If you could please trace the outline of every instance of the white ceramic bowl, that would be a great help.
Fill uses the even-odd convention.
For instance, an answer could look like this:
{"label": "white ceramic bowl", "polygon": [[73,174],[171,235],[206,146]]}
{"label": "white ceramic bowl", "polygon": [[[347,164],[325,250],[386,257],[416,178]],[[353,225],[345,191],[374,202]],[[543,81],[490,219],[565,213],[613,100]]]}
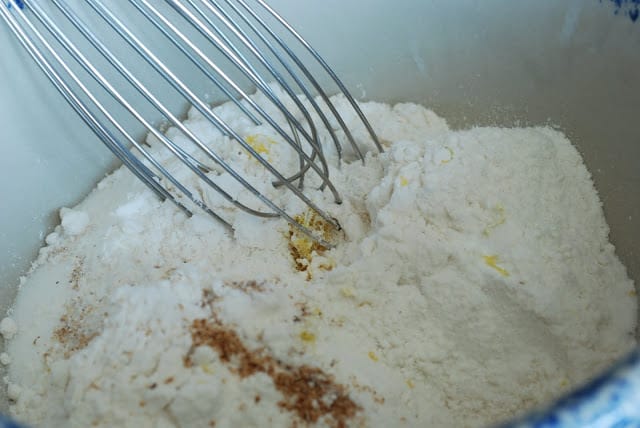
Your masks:
{"label": "white ceramic bowl", "polygon": [[[562,129],[579,148],[596,183],[611,230],[611,238],[631,277],[640,280],[640,135],[637,116],[640,109],[640,24],[637,1],[579,0],[514,1],[510,0],[396,0],[306,1],[274,0],[270,1],[326,58],[357,98],[391,102],[412,101],[427,105],[456,127],[491,124],[503,126],[551,124]],[[11,303],[19,275],[24,273],[57,218],[56,209],[79,201],[115,162],[112,156],[66,104],[4,27],[0,25],[0,208],[0,311]],[[608,377],[571,402],[585,402],[585,397],[599,394],[608,383]],[[624,379],[638,366],[637,358],[625,364]],[[206,82],[195,81],[196,87],[206,93],[211,89]],[[179,112],[185,106],[173,101],[171,107]],[[635,394],[635,407],[640,408],[640,399]],[[81,7],[82,0],[73,0]]]}

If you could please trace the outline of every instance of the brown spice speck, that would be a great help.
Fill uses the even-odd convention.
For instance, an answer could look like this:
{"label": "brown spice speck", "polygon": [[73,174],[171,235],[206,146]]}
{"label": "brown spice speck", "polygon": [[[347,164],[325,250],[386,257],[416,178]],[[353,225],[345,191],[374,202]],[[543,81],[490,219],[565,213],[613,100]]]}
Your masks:
{"label": "brown spice speck", "polygon": [[170,279],[172,276],[177,270],[177,268],[173,267],[166,270],[161,277],[161,279]]}
{"label": "brown spice speck", "polygon": [[[289,225],[289,233],[288,237],[289,243],[289,250],[295,265],[296,270],[303,272],[307,272],[307,280],[311,280],[312,274],[309,268],[314,253],[319,254],[323,253],[328,249],[323,246],[303,233],[293,226]],[[326,241],[331,241],[335,232],[333,226],[322,218],[314,210],[310,210],[303,214],[294,216],[294,220],[302,226],[316,232]],[[331,270],[332,266],[326,265],[324,270]]]}
{"label": "brown spice speck", "polygon": [[61,344],[64,348],[63,358],[69,358],[73,353],[86,347],[93,339],[99,335],[99,326],[104,318],[97,314],[93,305],[85,305],[80,299],[76,298],[67,304],[65,313],[60,318],[60,325],[53,331],[52,338]]}
{"label": "brown spice speck", "polygon": [[53,335],[56,340],[62,344],[68,346],[67,350],[64,354],[64,358],[69,358],[74,352],[85,348],[99,333],[86,333],[81,331],[79,327],[64,325],[54,331]]}
{"label": "brown spice speck", "polygon": [[264,292],[266,289],[263,282],[258,282],[255,280],[250,280],[246,281],[225,281],[224,285],[241,291],[249,295],[252,292]]}
{"label": "brown spice speck", "polygon": [[79,282],[83,275],[83,267],[85,259],[84,257],[76,257],[76,263],[71,273],[69,283],[72,285],[72,289],[77,290],[79,289]]}
{"label": "brown spice speck", "polygon": [[370,394],[375,402],[379,404],[384,404],[385,398],[378,393],[375,389],[370,386],[366,385],[362,385],[357,382],[356,378],[352,377],[351,381],[353,387],[358,390],[362,392],[366,392]]}
{"label": "brown spice speck", "polygon": [[[346,386],[336,383],[333,377],[319,368],[306,365],[298,366],[288,365],[268,354],[264,348],[253,350],[248,349],[235,331],[215,319],[195,319],[191,325],[192,347],[184,359],[185,367],[193,367],[191,356],[197,346],[208,346],[217,351],[221,361],[231,365],[231,371],[244,378],[260,372],[268,375],[276,388],[284,397],[278,404],[279,407],[294,414],[305,423],[314,423],[325,417],[331,426],[338,428],[346,427],[347,420],[352,418],[362,409],[349,396]],[[260,401],[259,395],[254,400]]]}
{"label": "brown spice speck", "polygon": [[211,290],[207,289],[203,290],[203,296],[201,304],[202,309],[203,308],[207,306],[211,307],[213,310],[212,305],[220,298]]}
{"label": "brown spice speck", "polygon": [[237,358],[238,367],[234,370],[243,378],[249,376],[260,370],[264,363],[263,358],[260,354],[260,351],[249,352],[245,347],[235,331],[223,327],[216,323],[211,323],[205,319],[195,319],[191,326],[191,332],[193,344],[191,349],[185,358],[185,367],[191,367],[192,363],[190,358],[195,347],[204,345],[210,347],[218,352],[220,360],[226,363],[230,363],[233,358]]}
{"label": "brown spice speck", "polygon": [[[333,425],[341,428],[346,426],[346,420],[352,418],[361,409],[349,397],[345,392],[345,386],[334,383],[334,379],[317,367],[301,366],[289,372],[282,372],[277,374],[274,379],[274,383],[277,389],[285,395],[285,399],[278,403],[280,407],[297,414],[299,418],[308,423],[316,423],[321,417],[328,416],[334,421]],[[327,397],[336,398],[328,404]]]}

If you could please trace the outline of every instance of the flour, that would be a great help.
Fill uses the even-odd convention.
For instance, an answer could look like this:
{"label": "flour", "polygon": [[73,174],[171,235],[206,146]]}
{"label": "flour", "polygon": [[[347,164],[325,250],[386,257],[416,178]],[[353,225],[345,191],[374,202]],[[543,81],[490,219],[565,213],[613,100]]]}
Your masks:
{"label": "flour", "polygon": [[[600,202],[580,157],[563,134],[547,128],[450,130],[444,121],[419,105],[365,103],[362,107],[385,145],[384,154],[367,153],[366,163],[346,162],[332,170],[332,180],[345,198],[341,205],[332,204],[331,194],[306,186],[311,198],[329,211],[345,229],[334,249],[310,256],[302,270],[291,255],[289,227],[282,219],[261,219],[227,207],[221,210],[236,228],[233,235],[199,210],[190,219],[169,202],[161,202],[123,168],[110,175],[77,207],[61,211],[62,223],[49,237],[29,275],[23,279],[10,319],[0,322],[0,331],[9,341],[2,363],[10,363],[7,381],[13,416],[37,426],[217,427],[288,426],[296,422],[333,426],[480,426],[502,419],[549,400],[593,375],[635,345],[636,299],[633,285],[610,245]],[[185,123],[262,190],[294,215],[308,215],[304,205],[283,189],[274,189],[268,174],[193,110]],[[269,128],[253,126],[228,103],[215,110],[283,169],[298,162]],[[199,181],[180,176],[213,207],[226,206],[222,197]],[[366,142],[366,133],[342,98],[334,98],[358,141]],[[243,201],[251,199],[221,170],[216,178]],[[325,134],[329,164],[336,165],[336,154]],[[167,133],[181,144],[186,140],[175,128]],[[163,154],[154,138],[147,139],[154,149]]]}
{"label": "flour", "polygon": [[17,326],[16,322],[12,319],[7,317],[0,321],[0,334],[6,339],[10,339],[16,334],[17,330]]}

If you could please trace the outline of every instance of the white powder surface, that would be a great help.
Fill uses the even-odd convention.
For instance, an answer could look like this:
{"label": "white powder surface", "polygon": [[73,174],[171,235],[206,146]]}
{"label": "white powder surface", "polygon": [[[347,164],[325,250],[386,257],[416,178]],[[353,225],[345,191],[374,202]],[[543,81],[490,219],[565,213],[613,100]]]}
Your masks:
{"label": "white powder surface", "polygon": [[12,318],[6,317],[0,321],[0,334],[6,339],[10,339],[16,334],[17,330],[17,324]]}
{"label": "white powder surface", "polygon": [[[365,164],[347,159],[340,166],[327,135],[322,134],[333,180],[345,201],[333,205],[330,193],[307,185],[307,193],[341,223],[344,231],[336,235],[336,247],[297,261],[292,258],[290,228],[283,219],[261,219],[228,207],[216,192],[187,174],[176,174],[235,226],[232,234],[200,210],[189,218],[169,202],[161,202],[124,168],[111,173],[78,207],[61,210],[62,223],[48,238],[29,274],[23,279],[10,319],[0,323],[0,330],[7,340],[8,386],[12,415],[35,426],[65,427],[106,426],[137,427],[368,426],[476,427],[500,420],[545,402],[590,377],[634,346],[637,301],[633,284],[608,241],[608,230],[595,189],[578,152],[562,134],[550,128],[450,130],[444,120],[419,105],[366,103],[361,106],[384,143],[385,153],[368,152]],[[271,177],[246,153],[192,110],[185,124],[292,215],[309,215],[305,207],[291,192],[271,186]],[[298,161],[284,150],[285,143],[267,127],[253,125],[229,104],[215,108],[217,112],[266,156],[283,167]],[[366,133],[342,98],[333,98],[358,140],[366,146]],[[246,191],[215,167],[212,176],[240,200],[250,200]],[[186,138],[173,127],[167,134],[188,148]],[[147,139],[154,151],[164,153],[154,138]]]}

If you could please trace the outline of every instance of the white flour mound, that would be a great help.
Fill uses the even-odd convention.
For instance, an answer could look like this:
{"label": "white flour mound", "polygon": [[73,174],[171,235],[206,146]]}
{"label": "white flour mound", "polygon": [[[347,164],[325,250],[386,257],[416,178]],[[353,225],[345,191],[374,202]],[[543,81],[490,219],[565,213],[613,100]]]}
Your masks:
{"label": "white flour mound", "polygon": [[[633,285],[613,250],[597,193],[577,151],[561,133],[547,128],[450,130],[444,121],[419,105],[365,103],[362,107],[385,145],[384,154],[368,153],[365,165],[358,161],[338,163],[331,141],[323,134],[332,177],[345,202],[334,205],[330,194],[307,182],[307,193],[343,225],[336,248],[315,253],[297,262],[292,258],[290,228],[283,219],[261,219],[230,208],[216,192],[184,172],[177,175],[235,226],[232,234],[200,210],[189,218],[170,203],[158,201],[128,170],[120,169],[109,176],[76,208],[61,210],[61,224],[50,236],[21,288],[10,318],[0,323],[0,330],[7,340],[8,388],[13,416],[37,426],[207,427],[319,425],[324,426],[405,426],[460,427],[479,426],[510,416],[544,402],[588,378],[635,345],[636,299]],[[242,150],[192,110],[185,124],[291,214],[305,216],[306,208],[291,192],[271,186],[272,177]],[[286,144],[267,127],[252,125],[229,103],[215,110],[263,155],[283,168],[299,161],[285,152]],[[366,133],[342,98],[333,98],[358,140],[367,146]],[[248,192],[217,168],[210,175],[241,200],[249,201]],[[174,128],[167,133],[186,148],[189,142]],[[165,153],[154,138],[148,138],[155,151]]]}

